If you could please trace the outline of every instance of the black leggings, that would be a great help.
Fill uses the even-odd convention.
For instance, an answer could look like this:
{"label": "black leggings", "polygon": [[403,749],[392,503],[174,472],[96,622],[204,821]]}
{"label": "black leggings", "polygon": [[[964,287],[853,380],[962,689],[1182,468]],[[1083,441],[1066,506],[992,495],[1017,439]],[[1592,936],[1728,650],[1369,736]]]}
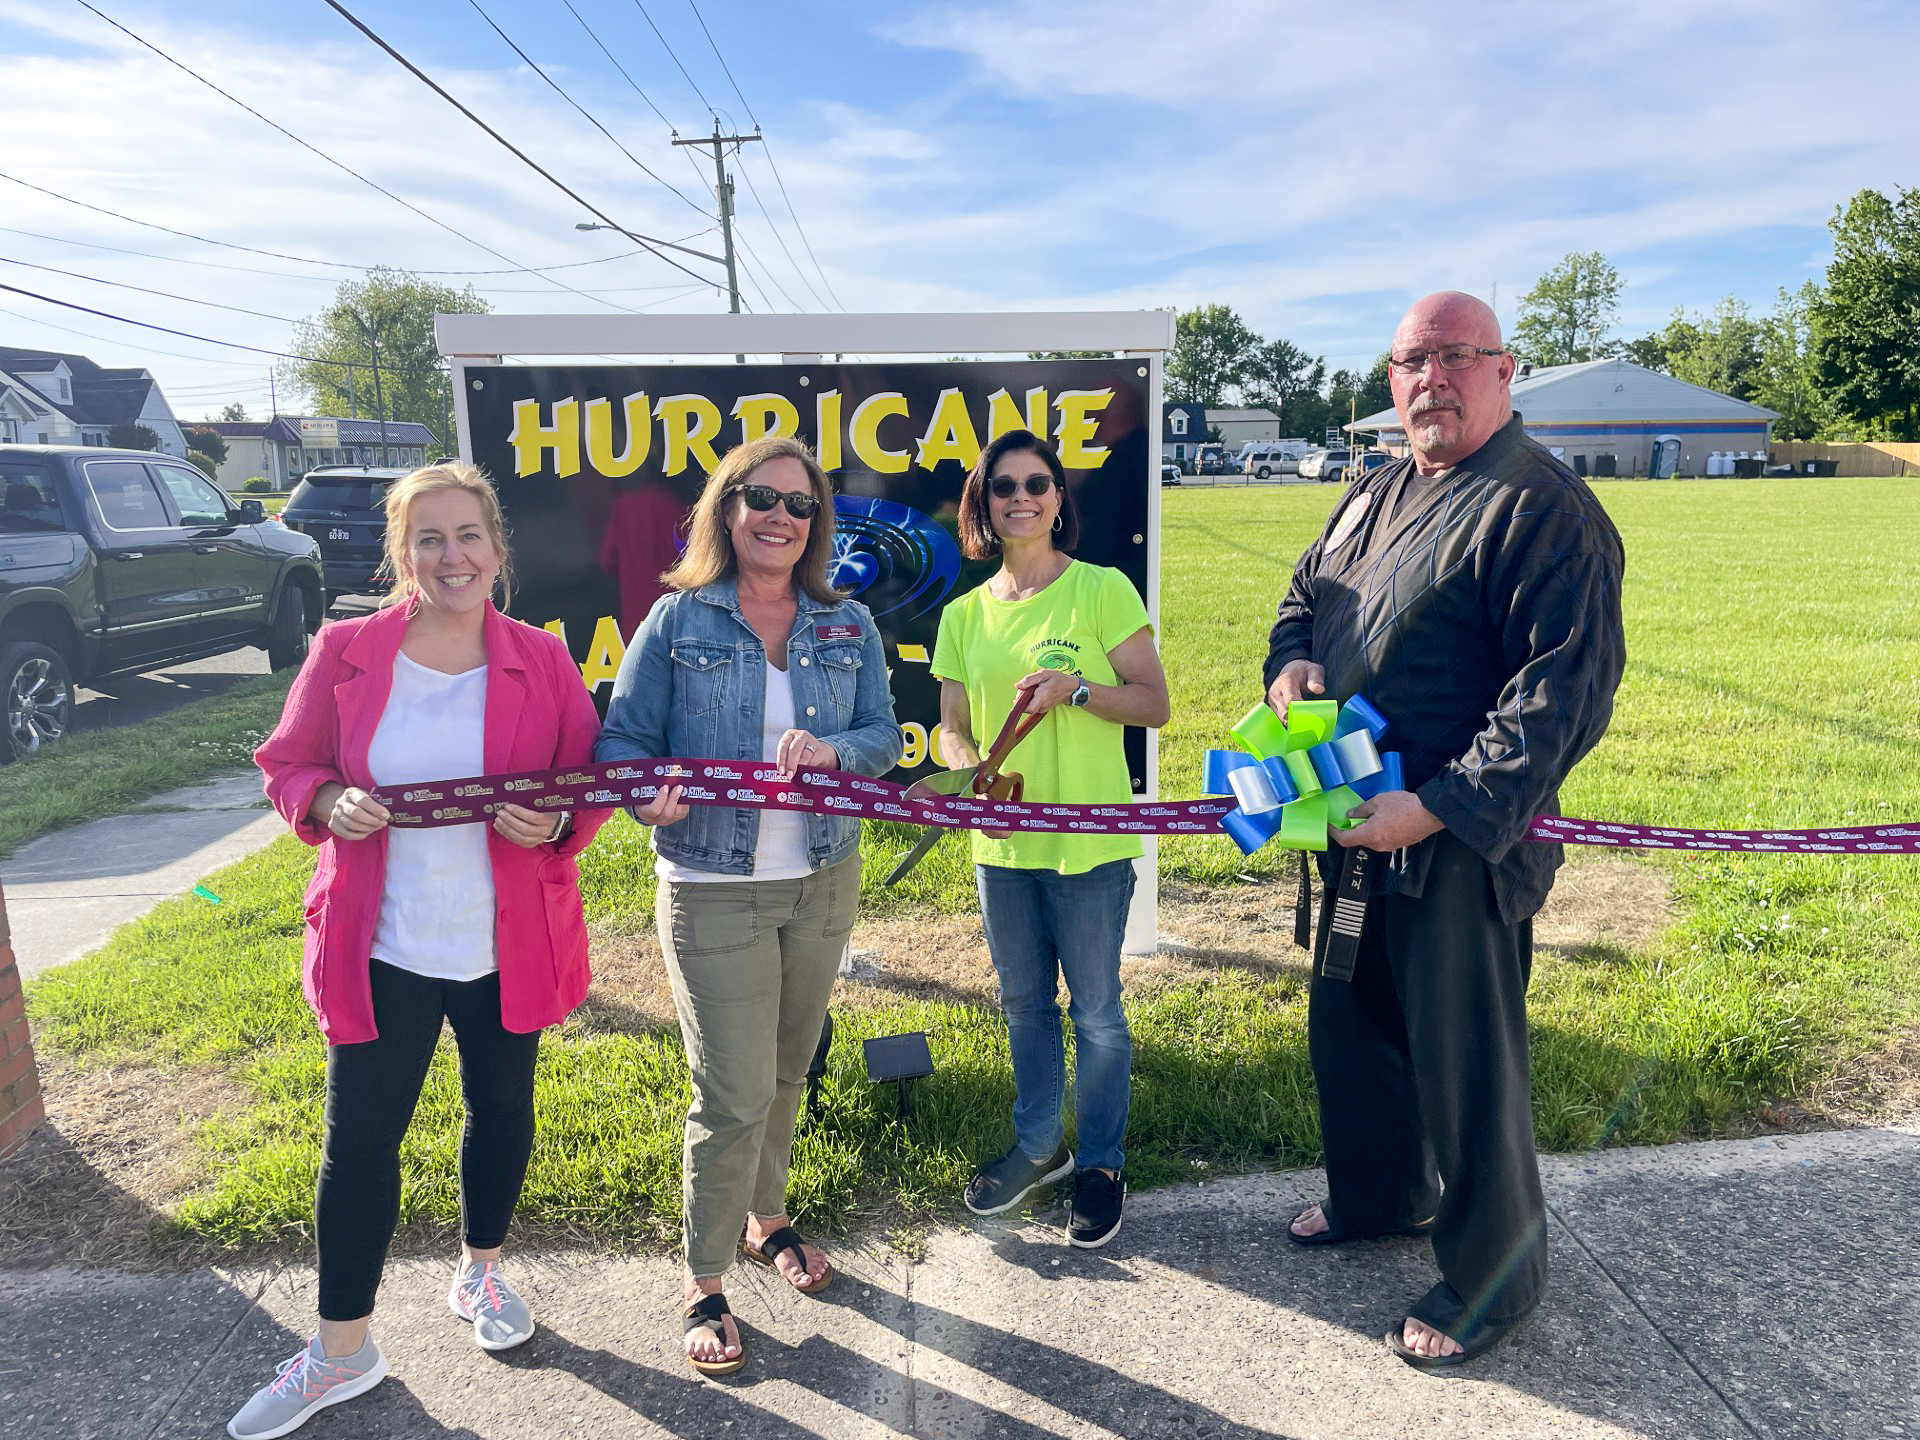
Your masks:
{"label": "black leggings", "polygon": [[321,1319],[351,1321],[369,1315],[401,1208],[400,1150],[445,1018],[454,1030],[466,1113],[459,1158],[463,1238],[472,1249],[491,1249],[502,1245],[523,1183],[534,1137],[533,1078],[540,1032],[510,1033],[501,1022],[499,974],[461,983],[422,976],[376,960],[370,962],[373,1009],[378,1039],[328,1048],[325,1148],[315,1197]]}

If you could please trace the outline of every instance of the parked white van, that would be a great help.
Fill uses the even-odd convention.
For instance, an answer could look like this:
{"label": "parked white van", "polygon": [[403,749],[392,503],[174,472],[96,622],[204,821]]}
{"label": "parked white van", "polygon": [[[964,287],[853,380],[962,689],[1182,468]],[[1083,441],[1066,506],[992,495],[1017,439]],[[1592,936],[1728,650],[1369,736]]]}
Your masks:
{"label": "parked white van", "polygon": [[1277,474],[1296,474],[1307,447],[1302,442],[1292,441],[1250,443],[1242,449],[1240,469],[1249,478],[1265,480]]}

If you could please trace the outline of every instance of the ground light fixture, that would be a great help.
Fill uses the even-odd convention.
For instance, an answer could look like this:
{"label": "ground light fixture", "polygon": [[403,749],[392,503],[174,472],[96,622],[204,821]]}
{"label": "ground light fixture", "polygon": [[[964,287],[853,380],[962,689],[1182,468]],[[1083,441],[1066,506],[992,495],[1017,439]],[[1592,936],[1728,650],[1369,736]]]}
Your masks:
{"label": "ground light fixture", "polygon": [[898,1087],[899,1118],[906,1120],[912,1114],[911,1082],[916,1079],[929,1077],[935,1072],[926,1032],[910,1032],[901,1034],[866,1039],[862,1042],[868,1081],[874,1084],[896,1083]]}

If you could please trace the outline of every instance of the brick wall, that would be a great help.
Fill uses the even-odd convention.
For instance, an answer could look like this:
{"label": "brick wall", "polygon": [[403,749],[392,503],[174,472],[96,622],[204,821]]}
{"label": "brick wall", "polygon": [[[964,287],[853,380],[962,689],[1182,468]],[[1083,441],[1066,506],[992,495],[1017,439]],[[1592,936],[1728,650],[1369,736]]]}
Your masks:
{"label": "brick wall", "polygon": [[39,1080],[26,1019],[21,984],[10,939],[3,888],[0,888],[0,1157],[10,1153],[45,1116]]}

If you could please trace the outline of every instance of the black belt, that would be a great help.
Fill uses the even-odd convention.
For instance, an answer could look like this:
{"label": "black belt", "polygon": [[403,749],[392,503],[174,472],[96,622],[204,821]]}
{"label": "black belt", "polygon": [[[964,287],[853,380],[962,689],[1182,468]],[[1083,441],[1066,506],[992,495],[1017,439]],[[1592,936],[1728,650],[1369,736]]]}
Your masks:
{"label": "black belt", "polygon": [[[1351,982],[1354,973],[1370,895],[1379,858],[1373,851],[1358,847],[1343,851],[1338,876],[1328,896],[1332,909],[1328,924],[1327,944],[1318,969],[1323,979]],[[1302,949],[1311,949],[1311,885],[1305,853],[1301,857],[1300,886],[1297,902],[1295,940]]]}

